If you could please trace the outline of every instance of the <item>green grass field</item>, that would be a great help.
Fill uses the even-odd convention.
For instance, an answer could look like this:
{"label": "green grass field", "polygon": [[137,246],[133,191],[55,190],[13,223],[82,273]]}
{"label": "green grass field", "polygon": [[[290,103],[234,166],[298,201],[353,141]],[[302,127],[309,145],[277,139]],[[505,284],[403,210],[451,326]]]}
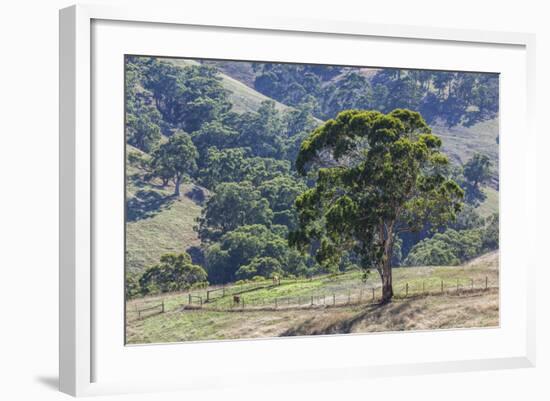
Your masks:
{"label": "green grass field", "polygon": [[[295,335],[418,329],[419,330],[462,327],[486,327],[498,325],[498,252],[493,252],[461,266],[394,268],[394,283],[395,301],[389,305],[379,306],[372,302],[372,289],[376,300],[380,295],[380,285],[378,275],[374,272],[363,283],[360,272],[354,271],[335,276],[322,276],[311,279],[293,280],[282,280],[281,285],[275,285],[270,281],[258,282],[226,287],[226,296],[216,298],[206,303],[206,291],[215,287],[191,292],[192,296],[201,296],[204,302],[201,309],[196,300],[189,306],[189,293],[167,294],[160,296],[132,300],[127,303],[127,340],[129,344],[227,339]],[[165,313],[151,315],[140,320],[136,317],[138,310],[157,305],[164,303]],[[245,306],[233,304],[233,294],[238,294],[244,302]],[[486,279],[489,289],[485,291]],[[441,293],[441,282],[445,287]]]}

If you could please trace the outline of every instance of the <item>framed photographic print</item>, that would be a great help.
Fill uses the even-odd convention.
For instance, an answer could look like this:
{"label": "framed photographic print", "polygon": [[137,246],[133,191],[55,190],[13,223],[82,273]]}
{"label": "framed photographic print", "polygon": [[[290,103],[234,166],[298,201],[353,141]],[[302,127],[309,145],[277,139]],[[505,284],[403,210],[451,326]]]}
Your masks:
{"label": "framed photographic print", "polygon": [[61,237],[60,288],[60,388],[66,393],[81,395],[239,385],[252,378],[258,382],[371,377],[398,374],[532,366],[534,362],[534,265],[528,240],[521,234],[533,224],[535,191],[532,116],[534,39],[531,35],[265,18],[237,21],[141,9],[76,6],[60,11]]}

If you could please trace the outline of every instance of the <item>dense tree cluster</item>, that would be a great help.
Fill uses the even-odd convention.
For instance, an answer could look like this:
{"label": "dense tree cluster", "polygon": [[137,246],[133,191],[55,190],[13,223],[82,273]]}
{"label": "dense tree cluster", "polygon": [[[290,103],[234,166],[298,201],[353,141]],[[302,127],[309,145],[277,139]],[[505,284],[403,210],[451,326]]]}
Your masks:
{"label": "dense tree cluster", "polygon": [[[206,249],[206,262],[210,281],[215,283],[235,281],[237,279],[247,279],[257,276],[269,277],[273,274],[284,275],[288,274],[305,275],[311,266],[311,259],[288,247],[286,236],[287,231],[285,226],[269,227],[259,224],[241,226],[223,235],[219,241],[213,243]],[[271,265],[267,266],[269,261],[277,261]]]}
{"label": "dense tree cluster", "polygon": [[388,112],[397,108],[406,108],[419,111],[429,123],[439,118],[451,126],[461,123],[468,125],[494,117],[498,112],[498,76],[493,74],[459,73],[439,71],[389,69],[364,71],[356,68],[314,65],[257,63],[253,65],[256,74],[254,85],[257,90],[279,101],[294,106],[306,105],[321,119],[333,118],[341,111],[347,109],[368,109]]}
{"label": "dense tree cluster", "polygon": [[[257,112],[235,113],[228,102],[228,96],[214,67],[199,65],[176,65],[165,60],[143,57],[130,57],[127,61],[127,142],[145,153],[132,151],[127,160],[146,172],[149,179],[159,179],[162,186],[173,185],[175,197],[180,196],[180,185],[187,180],[208,188],[210,195],[206,200],[196,228],[202,242],[201,257],[210,282],[224,282],[261,276],[268,277],[273,274],[310,274],[315,267],[311,259],[288,247],[286,239],[289,229],[295,229],[297,222],[295,198],[307,188],[306,181],[295,173],[293,165],[302,140],[319,124],[307,107],[278,111],[273,101],[262,102]],[[168,282],[163,279],[173,273],[166,266],[167,258],[159,265],[151,268],[127,286],[142,293],[165,291]],[[145,134],[137,133],[135,118],[151,121],[153,127]]]}
{"label": "dense tree cluster", "polygon": [[493,215],[480,227],[471,229],[461,230],[448,229],[444,232],[435,234],[434,236],[423,240],[418,243],[411,249],[403,263],[404,265],[409,266],[450,265],[457,265],[475,257],[483,253],[497,249],[499,244],[498,237],[498,215]]}

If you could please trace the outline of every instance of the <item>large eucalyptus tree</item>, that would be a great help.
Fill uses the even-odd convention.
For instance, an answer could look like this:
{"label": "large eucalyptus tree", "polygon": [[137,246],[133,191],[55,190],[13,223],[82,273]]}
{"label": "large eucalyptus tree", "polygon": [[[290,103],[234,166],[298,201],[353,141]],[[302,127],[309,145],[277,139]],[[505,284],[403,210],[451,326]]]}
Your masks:
{"label": "large eucalyptus tree", "polygon": [[300,227],[289,236],[290,244],[302,249],[315,249],[317,261],[325,265],[336,265],[344,253],[351,252],[358,256],[364,270],[377,269],[382,281],[382,302],[389,302],[393,296],[392,277],[392,257],[394,244],[398,235],[403,232],[420,230],[427,225],[436,227],[454,219],[462,204],[463,190],[447,174],[448,159],[441,151],[441,140],[431,130],[419,113],[403,109],[397,109],[387,114],[374,111],[345,110],[315,130],[302,144],[295,164],[300,174],[317,173],[314,186],[302,193],[296,200]]}

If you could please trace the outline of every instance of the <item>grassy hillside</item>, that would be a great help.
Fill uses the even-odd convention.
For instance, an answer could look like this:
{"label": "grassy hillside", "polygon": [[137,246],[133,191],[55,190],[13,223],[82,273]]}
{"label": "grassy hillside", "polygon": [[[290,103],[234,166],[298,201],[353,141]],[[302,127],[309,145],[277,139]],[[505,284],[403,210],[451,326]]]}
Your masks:
{"label": "grassy hillside", "polygon": [[[266,96],[258,92],[241,82],[223,73],[221,74],[223,87],[230,91],[230,100],[233,106],[233,111],[240,113],[257,111],[260,106],[261,102],[268,100],[273,100],[275,103],[276,109],[280,111],[289,109],[289,107]],[[175,65],[183,66],[190,65],[199,65],[197,61],[185,59],[158,59],[169,62]]]}
{"label": "grassy hillside", "polygon": [[[239,291],[249,305],[246,310],[231,309],[231,294],[204,305],[202,309],[188,308],[188,294],[175,294],[129,301],[127,305],[127,330],[129,343],[167,342],[321,334],[407,330],[426,330],[465,327],[489,327],[499,325],[498,276],[498,252],[494,252],[471,261],[461,266],[400,268],[394,270],[394,289],[397,298],[390,304],[382,306],[372,302],[370,295],[373,288],[379,297],[379,280],[375,273],[364,284],[361,280],[359,272],[350,272],[336,277],[320,276],[311,280],[283,281],[280,286],[253,284],[261,288],[254,290],[250,284]],[[161,301],[165,303],[166,312],[140,320],[136,319],[136,310]],[[302,299],[301,304],[286,305],[288,299]],[[336,298],[336,307],[331,304],[333,293]],[[204,295],[205,291],[194,291],[195,295]],[[484,291],[486,277],[490,288]],[[444,293],[440,292],[442,280],[444,284]],[[404,292],[408,283],[408,296]],[[315,300],[313,307],[309,299]],[[278,302],[275,309],[275,298]]]}
{"label": "grassy hillside", "polygon": [[[196,218],[200,215],[201,207],[197,198],[204,190],[197,186],[190,184],[184,184],[181,189],[182,195],[178,200],[172,196],[174,189],[172,185],[162,188],[159,181],[149,182],[143,179],[145,172],[135,165],[127,163],[127,214],[128,218],[126,236],[126,254],[128,271],[134,273],[140,272],[158,262],[163,254],[184,251],[187,247],[199,245],[197,234],[193,229]],[[129,151],[140,152],[134,148],[128,146]]]}
{"label": "grassy hillside", "polygon": [[245,62],[241,61],[235,62],[227,61],[205,60],[201,62],[206,65],[210,65],[214,66],[222,71],[226,75],[238,81],[243,83],[249,87],[254,89],[254,83],[256,75],[252,67],[252,62]]}
{"label": "grassy hillside", "polygon": [[498,182],[498,156],[499,148],[496,139],[499,134],[499,129],[498,118],[478,123],[470,127],[459,126],[449,127],[439,124],[432,124],[432,131],[442,138],[444,151],[449,155],[452,161],[458,164],[464,163],[476,153],[487,154],[493,163],[492,170],[492,186],[495,187]]}
{"label": "grassy hillside", "polygon": [[491,187],[485,187],[482,191],[486,194],[486,198],[477,208],[477,212],[483,217],[487,217],[495,213],[499,212],[499,192]]}

